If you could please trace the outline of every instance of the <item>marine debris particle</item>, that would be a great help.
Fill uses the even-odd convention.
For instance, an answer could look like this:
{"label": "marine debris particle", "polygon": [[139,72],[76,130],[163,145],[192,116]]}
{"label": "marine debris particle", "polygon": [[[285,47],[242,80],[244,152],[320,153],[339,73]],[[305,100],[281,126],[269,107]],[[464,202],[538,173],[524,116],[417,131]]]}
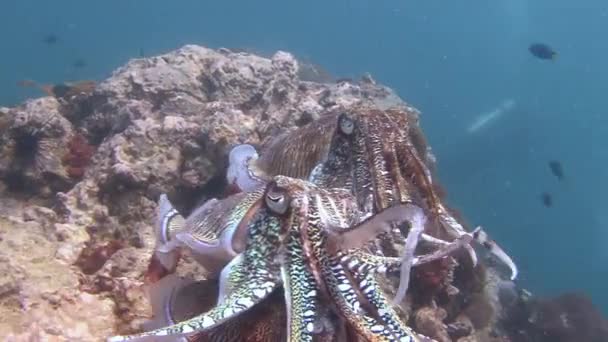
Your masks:
{"label": "marine debris particle", "polygon": [[560,161],[555,160],[551,160],[548,164],[552,174],[561,182],[564,178],[564,174],[562,165]]}
{"label": "marine debris particle", "polygon": [[56,44],[59,40],[59,38],[56,34],[52,33],[50,33],[43,37],[42,42],[48,45],[52,45]]}
{"label": "marine debris particle", "polygon": [[547,192],[543,192],[540,197],[542,202],[545,207],[552,207],[553,203],[553,198],[551,194]]}
{"label": "marine debris particle", "polygon": [[76,179],[80,179],[84,174],[92,156],[95,151],[95,147],[89,144],[86,138],[81,133],[75,133],[68,143],[68,152],[63,156],[62,161],[70,178]]}
{"label": "marine debris particle", "polygon": [[559,54],[555,51],[549,46],[543,43],[535,43],[530,45],[528,49],[531,54],[540,59],[547,60],[555,60]]}
{"label": "marine debris particle", "polygon": [[87,66],[87,63],[85,59],[79,58],[81,59],[77,59],[72,63],[72,67],[76,68],[78,69],[83,68]]}

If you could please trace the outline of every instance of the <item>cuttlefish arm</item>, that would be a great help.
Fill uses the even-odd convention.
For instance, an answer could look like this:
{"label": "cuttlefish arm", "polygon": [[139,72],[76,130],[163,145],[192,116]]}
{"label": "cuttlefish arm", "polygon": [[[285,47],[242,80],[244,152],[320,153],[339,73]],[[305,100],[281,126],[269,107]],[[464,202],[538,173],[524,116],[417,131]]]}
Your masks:
{"label": "cuttlefish arm", "polygon": [[220,286],[220,293],[224,294],[223,300],[208,311],[184,321],[139,334],[124,336],[115,336],[107,339],[107,342],[136,341],[146,341],[151,342],[170,338],[174,340],[178,338],[191,336],[203,332],[207,332],[226,321],[239,315],[250,309],[272,293],[280,284],[279,279],[275,278],[273,274],[255,260],[258,255],[245,253],[238,260],[227,265],[224,281]]}
{"label": "cuttlefish arm", "polygon": [[[182,278],[174,274],[170,274],[157,282],[146,287],[146,292],[152,307],[153,315],[152,319],[142,324],[143,330],[152,330],[172,325],[195,316],[210,309],[215,305],[218,291],[217,282],[210,280],[198,281],[188,278]],[[173,342],[189,342],[188,338],[181,336],[171,336],[162,338],[162,341]]]}
{"label": "cuttlefish arm", "polygon": [[228,184],[237,186],[242,191],[248,192],[260,187],[265,183],[264,179],[255,175],[253,169],[253,165],[256,160],[260,158],[256,150],[253,146],[246,144],[234,146],[229,153],[229,163],[227,173],[227,180]]}
{"label": "cuttlefish arm", "polygon": [[[518,276],[518,270],[517,266],[509,255],[493,240],[489,236],[480,226],[474,231],[473,236],[474,240],[490,252],[494,256],[508,267],[511,273],[510,278],[512,281]],[[440,206],[439,216],[442,224],[455,232],[457,236],[461,236],[467,234],[465,230],[448,212],[443,206]],[[467,249],[475,266],[477,262],[476,253],[470,245]]]}
{"label": "cuttlefish arm", "polygon": [[478,227],[473,234],[474,239],[483,246],[490,251],[490,253],[496,257],[504,263],[511,271],[510,280],[515,280],[518,274],[518,270],[517,266],[506,252],[493,240],[489,236],[481,227]]}
{"label": "cuttlefish arm", "polygon": [[[357,273],[376,273],[385,274],[391,272],[400,272],[403,258],[395,257],[388,257],[369,253],[359,249],[340,253],[340,262],[347,266],[347,268]],[[415,267],[450,256],[458,250],[470,244],[473,240],[473,234],[466,234],[450,242],[439,244],[437,249],[427,254],[417,255],[413,257],[411,267]]]}
{"label": "cuttlefish arm", "polygon": [[403,254],[400,259],[400,268],[401,272],[399,286],[395,297],[394,302],[402,301],[405,296],[409,282],[410,270],[415,260],[414,252],[427,220],[426,216],[421,208],[412,204],[399,204],[386,209],[375,215],[370,217],[354,227],[345,229],[330,229],[328,243],[330,253],[337,254],[341,251],[363,247],[367,242],[371,241],[380,234],[391,231],[393,224],[398,223],[409,222],[411,227],[406,242]]}

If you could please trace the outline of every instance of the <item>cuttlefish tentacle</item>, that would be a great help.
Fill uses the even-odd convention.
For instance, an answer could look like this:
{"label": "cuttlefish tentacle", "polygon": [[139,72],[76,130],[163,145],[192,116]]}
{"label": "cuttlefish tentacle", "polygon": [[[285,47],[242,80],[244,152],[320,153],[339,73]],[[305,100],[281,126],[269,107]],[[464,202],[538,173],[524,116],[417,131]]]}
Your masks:
{"label": "cuttlefish tentacle", "polygon": [[339,261],[332,258],[326,262],[323,274],[329,290],[329,294],[332,298],[340,315],[344,317],[361,336],[373,341],[395,341],[393,331],[379,320],[371,316],[364,309],[364,305],[361,300],[361,290],[356,283],[354,287],[353,281]]}
{"label": "cuttlefish tentacle", "polygon": [[[193,317],[200,313],[205,312],[217,304],[218,281],[210,280],[196,281],[186,278],[180,278],[175,274],[171,274],[150,285],[148,293],[155,317],[142,325],[145,330],[151,330],[167,326]],[[285,311],[282,305],[282,291],[276,291],[259,305],[235,318],[231,319],[212,329],[190,336],[171,336],[155,339],[160,341],[173,342],[264,342],[268,341],[277,342],[285,341],[285,330],[276,327],[276,322],[282,322],[285,318]]]}
{"label": "cuttlefish tentacle", "polygon": [[417,335],[413,330],[403,323],[394,309],[392,304],[388,301],[377,280],[373,272],[367,273],[355,273],[354,271],[352,276],[357,283],[361,294],[363,295],[366,300],[373,308],[377,308],[375,313],[383,323],[396,336],[398,341],[404,341],[412,342],[417,341],[416,337]]}
{"label": "cuttlefish tentacle", "polygon": [[[310,302],[306,303],[293,301],[302,297],[292,295],[291,291],[296,290],[300,293],[302,289],[318,292],[326,298],[330,299],[339,316],[343,318],[361,335],[371,340],[392,341],[392,332],[364,311],[357,292],[345,270],[335,257],[328,253],[327,238],[331,229],[337,230],[336,227],[326,227],[327,223],[344,222],[333,216],[341,215],[330,208],[320,208],[324,202],[315,190],[302,186],[302,182],[293,182],[284,177],[275,177],[275,181],[279,186],[271,191],[276,202],[286,198],[290,198],[290,212],[288,224],[289,231],[287,249],[287,262],[285,266],[301,264],[296,272],[290,273],[284,271],[285,277],[284,282],[289,295],[287,299],[290,316],[290,334],[294,340],[312,340],[312,334],[315,330],[314,317],[316,313]],[[309,312],[302,312],[298,307],[310,308]],[[348,244],[347,238],[340,241]],[[340,247],[334,242],[335,249]]]}
{"label": "cuttlefish tentacle", "polygon": [[[401,268],[403,258],[395,257],[388,257],[369,253],[365,251],[353,249],[344,252],[340,252],[340,262],[348,267],[351,271],[359,273],[365,273],[369,272],[383,274],[395,272],[399,272]],[[473,234],[466,234],[454,240],[441,245],[433,252],[426,254],[414,256],[412,263],[412,267],[414,267],[447,257],[451,255],[457,250],[469,245],[473,239]]]}
{"label": "cuttlefish tentacle", "polygon": [[318,328],[315,324],[318,308],[318,292],[315,279],[308,269],[302,248],[297,236],[290,235],[288,244],[286,261],[281,268],[281,272],[284,286],[285,300],[287,307],[288,323],[287,328],[289,341],[313,341],[313,338]]}
{"label": "cuttlefish tentacle", "polygon": [[[352,274],[341,264],[337,255],[328,254],[328,243],[333,244],[332,248],[340,248],[344,246],[355,246],[366,243],[390,228],[390,222],[403,221],[405,217],[390,215],[386,212],[377,216],[373,222],[368,222],[350,229],[341,229],[326,226],[330,219],[324,218],[319,207],[322,202],[313,200],[309,203],[305,198],[300,204],[305,207],[309,206],[311,210],[305,210],[306,216],[305,224],[300,225],[304,253],[307,257],[312,269],[320,273],[317,280],[324,292],[332,298],[340,314],[362,335],[372,340],[389,341],[411,341],[414,336],[410,330],[396,328],[392,321],[387,325],[376,317],[371,316],[365,309],[365,291],[370,291],[370,288],[360,286],[365,284],[357,283]],[[340,242],[329,241],[332,237]],[[333,232],[333,236],[327,234]]]}
{"label": "cuttlefish tentacle", "polygon": [[209,311],[187,320],[170,326],[139,334],[126,336],[116,336],[108,339],[108,342],[131,341],[143,341],[152,340],[156,337],[163,336],[187,336],[208,330],[248,310],[270,295],[280,284],[278,272],[273,262],[276,256],[276,245],[278,241],[278,233],[280,224],[276,218],[268,215],[262,210],[250,225],[248,246],[243,255],[242,259],[228,265],[231,268],[227,272],[226,280],[223,285],[231,291],[220,289],[221,293],[226,293],[222,303],[217,305]]}
{"label": "cuttlefish tentacle", "polygon": [[[434,216],[439,222],[443,229],[455,239],[468,233],[463,226],[453,217],[445,207],[436,193],[432,183],[431,172],[419,156],[410,140],[406,138],[405,134],[394,121],[392,117],[385,111],[383,115],[386,121],[393,124],[393,131],[402,137],[399,137],[400,146],[396,147],[402,150],[400,157],[406,162],[400,163],[401,168],[401,172],[404,176],[412,172],[407,169],[414,169],[413,178],[419,186],[428,197],[429,206]],[[511,269],[511,279],[513,280],[518,275],[517,267],[510,257],[485,233],[475,236],[477,241]],[[471,246],[465,246],[466,249],[470,256],[474,267],[477,263],[477,257],[475,252]]]}
{"label": "cuttlefish tentacle", "polygon": [[371,217],[362,223],[354,227],[340,230],[331,227],[326,230],[331,234],[328,242],[330,251],[335,253],[340,250],[345,250],[362,247],[366,243],[390,230],[392,226],[409,220],[411,226],[410,231],[406,240],[403,254],[401,258],[401,269],[399,287],[395,300],[400,302],[404,297],[408,286],[410,269],[415,259],[414,252],[418,242],[419,237],[424,229],[426,221],[426,217],[421,208],[411,204],[397,205],[384,210],[378,214]]}
{"label": "cuttlefish tentacle", "polygon": [[[352,116],[345,114],[339,115],[336,135],[346,135],[350,137],[350,142],[355,180],[353,184],[353,192],[365,202],[372,193],[375,210],[381,209],[397,200],[401,202],[410,200],[407,187],[408,182],[414,184],[425,198],[431,213],[431,217],[453,238],[457,238],[467,233],[460,223],[449,213],[436,193],[433,185],[430,171],[419,155],[414,145],[406,135],[408,131],[403,129],[402,118],[385,111],[378,111],[360,116]],[[485,234],[479,234],[477,240],[494,255],[511,269],[511,279],[517,275],[517,268],[509,256],[494,242]],[[477,255],[471,246],[465,246],[474,266],[477,262]],[[344,130],[339,123],[347,121],[352,122],[350,130]],[[328,160],[332,158],[332,150],[330,149]],[[373,156],[364,156],[371,152]]]}
{"label": "cuttlefish tentacle", "polygon": [[241,286],[235,287],[235,291],[227,295],[223,303],[216,306],[207,312],[182,322],[166,327],[139,334],[126,336],[117,336],[109,338],[107,342],[132,341],[153,341],[155,337],[170,336],[187,336],[206,331],[215,327],[227,320],[235,317],[251,308],[269,295],[278,286],[278,282],[267,274],[255,274],[255,269],[248,268],[249,274],[240,276],[243,280]]}
{"label": "cuttlefish tentacle", "polygon": [[414,259],[414,253],[418,243],[419,238],[423,231],[427,220],[421,208],[411,205],[406,208],[408,216],[410,217],[410,229],[407,236],[402,256],[399,285],[393,301],[395,304],[401,302],[405,297],[408,286],[409,286],[410,272]]}

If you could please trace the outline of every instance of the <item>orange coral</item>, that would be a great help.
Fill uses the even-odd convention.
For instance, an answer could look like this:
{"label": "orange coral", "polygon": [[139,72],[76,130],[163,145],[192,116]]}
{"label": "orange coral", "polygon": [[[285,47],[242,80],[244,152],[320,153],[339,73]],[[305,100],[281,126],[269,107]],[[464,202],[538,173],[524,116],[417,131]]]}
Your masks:
{"label": "orange coral", "polygon": [[61,160],[66,168],[68,174],[70,178],[78,179],[83,176],[93,154],[95,150],[94,146],[90,145],[87,140],[82,134],[76,133],[72,137],[68,143],[68,151]]}

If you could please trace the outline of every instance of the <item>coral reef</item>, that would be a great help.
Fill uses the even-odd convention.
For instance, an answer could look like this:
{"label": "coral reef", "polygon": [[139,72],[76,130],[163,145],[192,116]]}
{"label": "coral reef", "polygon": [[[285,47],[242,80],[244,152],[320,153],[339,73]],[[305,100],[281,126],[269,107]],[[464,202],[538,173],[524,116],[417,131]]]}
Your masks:
{"label": "coral reef", "polygon": [[553,298],[530,298],[526,295],[510,298],[503,323],[506,327],[510,337],[514,341],[530,342],[534,341],[547,342],[551,341],[560,342],[588,341],[592,342],[608,341],[608,322],[593,305],[588,297],[579,293],[566,293]]}
{"label": "coral reef", "polygon": [[[243,143],[263,146],[271,136],[300,127],[336,110],[367,106],[379,109],[396,108],[415,112],[390,89],[378,84],[368,75],[357,81],[329,82],[328,76],[300,68],[297,60],[290,53],[278,52],[269,59],[247,53],[189,45],[164,55],[131,60],[102,82],[68,96],[54,95],[31,100],[13,108],[0,108],[0,334],[8,341],[52,340],[57,341],[96,341],[114,334],[138,331],[152,313],[144,283],[162,276],[150,261],[155,243],[154,228],[158,197],[165,192],[180,212],[187,214],[202,201],[225,194],[228,153],[232,146]],[[572,336],[579,336],[578,342],[605,336],[605,320],[589,308],[591,304],[579,297],[545,301],[524,301],[516,290],[508,291],[511,301],[500,300],[501,278],[477,274],[466,287],[472,295],[465,304],[445,308],[442,302],[420,306],[410,316],[410,323],[425,334],[441,341],[534,341],[539,331],[549,330],[556,341],[571,341]],[[446,278],[458,277],[463,268],[441,259],[414,273],[415,282],[428,284],[439,297],[451,294]],[[177,273],[202,280],[207,272],[189,255],[183,255]],[[411,128],[418,137],[417,146],[425,146],[424,137],[416,126]],[[414,285],[412,291],[426,292]]]}

